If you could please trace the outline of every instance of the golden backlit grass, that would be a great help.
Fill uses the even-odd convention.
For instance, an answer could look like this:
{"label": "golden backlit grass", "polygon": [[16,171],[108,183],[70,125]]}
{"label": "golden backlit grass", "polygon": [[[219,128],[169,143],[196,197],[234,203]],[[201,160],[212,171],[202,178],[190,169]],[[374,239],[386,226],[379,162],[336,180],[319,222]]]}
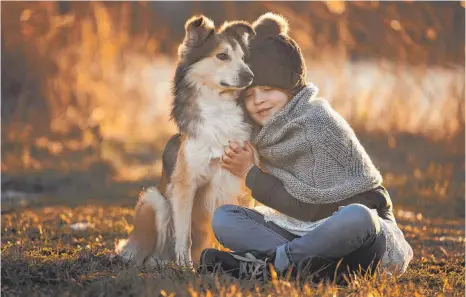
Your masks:
{"label": "golden backlit grass", "polygon": [[[308,285],[299,286],[298,283],[279,280],[264,285],[248,281],[234,281],[225,276],[216,279],[211,277],[200,277],[172,266],[140,270],[126,266],[112,257],[115,243],[118,239],[126,237],[130,229],[133,213],[132,209],[118,207],[89,205],[75,208],[61,207],[50,207],[2,215],[2,296],[168,296],[173,293],[177,296],[394,296],[462,296],[464,292],[464,222],[460,220],[432,220],[419,218],[399,219],[401,228],[415,251],[415,257],[406,274],[398,278],[382,276],[375,278],[358,278],[349,286],[345,288],[328,284],[315,287]],[[74,223],[88,223],[89,228],[75,231],[71,227]]]}

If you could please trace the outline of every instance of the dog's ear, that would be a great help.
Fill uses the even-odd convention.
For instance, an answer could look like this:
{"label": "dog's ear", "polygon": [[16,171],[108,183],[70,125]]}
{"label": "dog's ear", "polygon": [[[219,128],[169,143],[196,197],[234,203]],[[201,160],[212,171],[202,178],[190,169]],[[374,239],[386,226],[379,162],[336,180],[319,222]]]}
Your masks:
{"label": "dog's ear", "polygon": [[185,24],[185,28],[186,36],[185,34],[184,44],[189,47],[193,46],[203,41],[215,31],[215,27],[213,21],[205,16],[201,15],[202,16],[194,16],[189,19]]}
{"label": "dog's ear", "polygon": [[248,42],[255,37],[256,33],[252,27],[248,22],[244,21],[235,21],[231,22],[225,22],[220,29],[220,32],[224,32],[230,35],[235,35],[240,38]]}

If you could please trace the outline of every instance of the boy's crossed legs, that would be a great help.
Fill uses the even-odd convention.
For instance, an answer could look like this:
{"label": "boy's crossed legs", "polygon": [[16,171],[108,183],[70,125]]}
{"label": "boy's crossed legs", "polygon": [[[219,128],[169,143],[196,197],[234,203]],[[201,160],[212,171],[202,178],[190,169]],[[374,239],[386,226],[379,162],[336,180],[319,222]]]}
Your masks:
{"label": "boy's crossed legs", "polygon": [[[236,252],[257,251],[264,254],[275,254],[273,265],[278,272],[285,272],[290,265],[297,267],[308,259],[317,259],[325,266],[336,268],[339,261],[343,258],[340,265],[343,270],[357,271],[360,267],[366,271],[369,267],[375,268],[381,259],[385,251],[385,238],[381,230],[379,219],[369,208],[360,204],[351,204],[337,211],[323,223],[302,237],[292,234],[273,223],[265,221],[263,215],[251,209],[233,205],[225,205],[218,208],[214,213],[212,225],[215,236],[222,245]],[[330,275],[335,271],[329,271]]]}

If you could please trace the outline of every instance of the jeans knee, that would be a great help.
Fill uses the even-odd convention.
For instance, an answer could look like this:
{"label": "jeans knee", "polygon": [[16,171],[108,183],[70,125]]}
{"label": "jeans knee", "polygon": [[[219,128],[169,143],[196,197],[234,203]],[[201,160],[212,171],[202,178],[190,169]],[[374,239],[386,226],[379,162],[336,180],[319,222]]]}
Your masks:
{"label": "jeans knee", "polygon": [[212,227],[213,231],[218,239],[218,235],[225,233],[225,231],[233,225],[232,219],[234,211],[236,210],[237,206],[233,205],[227,205],[229,204],[218,207],[215,211],[212,218]]}
{"label": "jeans knee", "polygon": [[350,204],[341,210],[342,214],[348,219],[348,224],[355,228],[359,230],[369,230],[374,231],[378,233],[380,229],[380,223],[377,217],[377,214],[366,206],[361,204]]}

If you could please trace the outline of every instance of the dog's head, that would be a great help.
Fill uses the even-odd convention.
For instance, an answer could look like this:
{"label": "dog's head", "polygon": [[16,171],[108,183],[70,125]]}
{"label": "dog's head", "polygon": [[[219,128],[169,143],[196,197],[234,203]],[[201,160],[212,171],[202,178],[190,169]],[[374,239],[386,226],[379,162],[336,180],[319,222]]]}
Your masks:
{"label": "dog's head", "polygon": [[253,73],[245,62],[248,52],[248,43],[256,34],[249,23],[241,21],[225,22],[217,31],[212,20],[204,16],[197,16],[191,18],[186,22],[185,27],[186,34],[183,42],[178,49],[179,62],[187,71],[187,78],[196,84],[203,85],[222,90],[240,90],[250,85],[253,80]]}

